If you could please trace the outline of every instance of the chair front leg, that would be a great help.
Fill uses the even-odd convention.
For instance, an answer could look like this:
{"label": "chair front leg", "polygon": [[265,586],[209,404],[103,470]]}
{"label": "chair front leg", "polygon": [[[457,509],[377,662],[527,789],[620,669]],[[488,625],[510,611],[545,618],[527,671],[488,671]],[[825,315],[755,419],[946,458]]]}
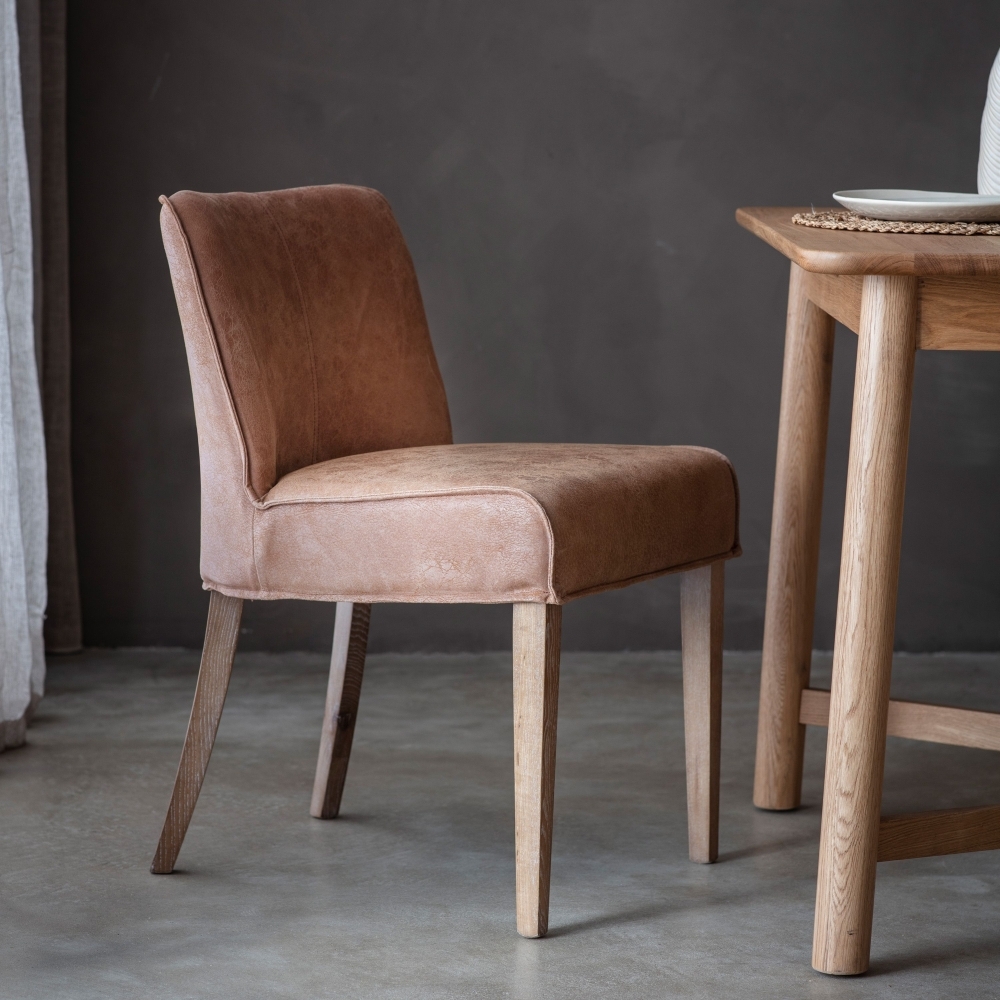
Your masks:
{"label": "chair front leg", "polygon": [[701,863],[715,862],[718,854],[721,719],[722,655],[724,596],[724,561],[683,573],[681,582],[682,661],[690,860]]}
{"label": "chair front leg", "polygon": [[201,789],[214,744],[229,684],[242,615],[243,600],[211,591],[202,657],[192,709],[171,800],[151,868],[153,874],[171,873],[188,828]]}
{"label": "chair front leg", "polygon": [[552,836],[561,624],[561,606],[521,603],[513,605],[513,668],[515,791],[516,903],[518,933],[525,937],[538,938],[547,934]]}
{"label": "chair front leg", "polygon": [[315,818],[332,819],[338,815],[348,767],[363,678],[371,610],[371,604],[338,602],[337,607],[327,696],[310,812]]}

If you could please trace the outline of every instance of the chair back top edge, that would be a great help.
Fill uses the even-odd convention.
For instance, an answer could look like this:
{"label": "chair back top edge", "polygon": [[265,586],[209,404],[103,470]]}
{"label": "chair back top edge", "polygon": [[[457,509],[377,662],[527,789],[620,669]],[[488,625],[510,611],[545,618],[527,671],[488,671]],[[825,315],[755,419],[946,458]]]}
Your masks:
{"label": "chair back top edge", "polygon": [[[172,212],[178,226],[162,225],[190,359],[201,356],[208,345],[193,342],[211,336],[235,412],[247,464],[247,485],[260,498],[286,473],[331,458],[398,447],[451,443],[451,428],[445,391],[433,350],[413,262],[386,198],[371,189],[345,185],[328,185],[269,192],[210,194],[183,190],[165,200],[164,213]],[[182,261],[189,259],[208,324],[197,322],[184,306]],[[218,438],[218,428],[198,428],[201,447]],[[215,419],[216,408],[197,405],[198,420]],[[203,382],[191,375],[196,398]]]}

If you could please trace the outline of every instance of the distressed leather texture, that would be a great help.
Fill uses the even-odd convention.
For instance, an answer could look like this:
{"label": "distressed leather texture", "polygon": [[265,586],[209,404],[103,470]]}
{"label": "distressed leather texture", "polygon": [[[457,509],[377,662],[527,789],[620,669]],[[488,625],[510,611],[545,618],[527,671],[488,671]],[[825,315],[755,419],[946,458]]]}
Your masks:
{"label": "distressed leather texture", "polygon": [[161,227],[183,329],[192,381],[202,472],[202,576],[206,587],[240,598],[381,602],[553,603],[739,555],[737,481],[728,459],[711,449],[674,446],[543,444],[452,444],[450,419],[412,262],[386,199],[370,189],[335,185],[263,193],[203,194],[185,191],[162,199]]}

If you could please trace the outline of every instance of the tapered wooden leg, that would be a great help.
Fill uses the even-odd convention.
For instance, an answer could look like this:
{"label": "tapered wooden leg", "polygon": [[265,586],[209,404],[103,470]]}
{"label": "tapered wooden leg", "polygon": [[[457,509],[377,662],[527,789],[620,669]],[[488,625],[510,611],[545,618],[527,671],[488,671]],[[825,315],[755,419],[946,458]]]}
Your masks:
{"label": "tapered wooden leg", "polygon": [[790,810],[800,805],[805,727],[799,723],[800,691],[808,686],[812,643],[834,340],[834,320],[807,298],[805,273],[792,262],[790,280],[766,604],[754,793],[754,804],[761,809]]}
{"label": "tapered wooden leg", "polygon": [[214,744],[229,684],[238,637],[243,605],[243,600],[211,591],[202,657],[192,709],[171,800],[151,868],[153,874],[166,874],[172,872],[192,816],[204,779]]}
{"label": "tapered wooden leg", "polygon": [[718,855],[723,623],[724,611],[724,561],[683,573],[681,580],[681,612],[684,712],[687,782],[689,853],[690,860],[701,863],[714,863]]}
{"label": "tapered wooden leg", "polygon": [[310,813],[315,818],[330,819],[338,815],[348,767],[363,678],[371,609],[369,604],[337,602],[333,646],[325,710]]}
{"label": "tapered wooden leg", "polygon": [[869,960],[902,525],[916,330],[916,278],[901,276],[865,276],[863,289],[832,681],[812,965],[820,972],[849,975],[867,971]]}
{"label": "tapered wooden leg", "polygon": [[516,894],[517,928],[520,934],[529,938],[543,937],[547,932],[552,834],[561,625],[561,606],[525,603],[513,605],[513,638]]}

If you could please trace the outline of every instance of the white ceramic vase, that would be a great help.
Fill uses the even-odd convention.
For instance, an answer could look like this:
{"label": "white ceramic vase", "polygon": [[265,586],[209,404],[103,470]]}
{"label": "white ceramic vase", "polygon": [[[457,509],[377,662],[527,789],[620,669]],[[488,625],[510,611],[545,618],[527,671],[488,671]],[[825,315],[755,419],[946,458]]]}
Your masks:
{"label": "white ceramic vase", "polygon": [[982,118],[980,154],[978,168],[978,194],[1000,196],[1000,53],[997,54],[990,75],[986,102]]}

